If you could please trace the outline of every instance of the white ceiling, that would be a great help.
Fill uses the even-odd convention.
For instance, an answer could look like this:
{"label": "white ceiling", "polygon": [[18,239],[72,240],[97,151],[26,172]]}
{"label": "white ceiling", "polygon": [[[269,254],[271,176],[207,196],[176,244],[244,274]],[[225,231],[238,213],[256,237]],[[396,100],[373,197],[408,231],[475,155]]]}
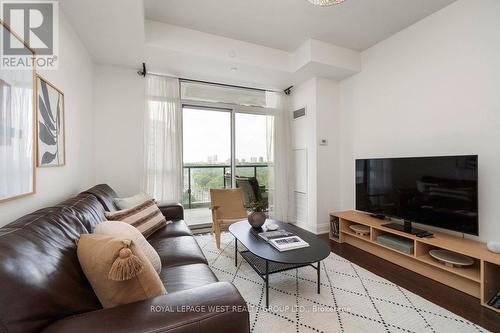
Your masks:
{"label": "white ceiling", "polygon": [[73,26],[95,62],[121,66],[139,66],[144,57],[145,34],[144,29],[144,14],[142,1],[132,0],[60,0],[60,7]]}
{"label": "white ceiling", "polygon": [[350,66],[360,61],[360,51],[394,34],[456,0],[349,0],[338,6],[324,8],[312,6],[305,0],[60,0],[61,8],[96,63],[123,67],[138,70],[142,62],[146,62],[150,71],[188,78],[276,89],[299,83],[311,77],[318,76],[341,80],[357,72],[358,65]]}
{"label": "white ceiling", "polygon": [[454,2],[456,0],[347,0],[340,5],[329,7],[316,7],[304,0],[144,0],[146,19],[158,21],[248,42],[289,51],[297,49],[305,40],[312,38],[355,50],[362,51],[411,25],[434,12]]}

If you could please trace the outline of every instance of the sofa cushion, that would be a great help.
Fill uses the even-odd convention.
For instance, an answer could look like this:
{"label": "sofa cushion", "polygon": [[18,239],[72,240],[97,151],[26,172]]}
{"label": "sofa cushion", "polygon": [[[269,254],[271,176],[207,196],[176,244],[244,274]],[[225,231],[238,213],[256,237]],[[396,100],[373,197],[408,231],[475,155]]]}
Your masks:
{"label": "sofa cushion", "polygon": [[107,184],[99,184],[83,192],[84,193],[91,194],[95,196],[103,206],[106,211],[114,211],[118,209],[115,205],[114,200],[117,196],[116,192]]}
{"label": "sofa cushion", "polygon": [[74,314],[101,309],[100,304],[85,276],[80,266],[76,252],[76,243],[81,234],[89,233],[86,228],[73,213],[71,209],[63,206],[44,209],[25,216],[0,229],[0,279],[2,287],[0,294],[0,321],[5,331],[14,332],[37,332],[50,323],[61,318]]}
{"label": "sofa cushion", "polygon": [[203,253],[193,236],[180,236],[178,237],[174,237],[164,238],[156,237],[148,240],[150,243],[158,253],[162,262],[162,271],[167,267],[169,267],[188,264],[201,263],[207,264],[207,261]]}
{"label": "sofa cushion", "polygon": [[149,238],[150,243],[152,239],[157,238],[161,239],[162,238],[174,237],[183,236],[192,236],[192,232],[187,225],[183,220],[177,220],[170,223],[160,229],[153,234]]}
{"label": "sofa cushion", "polygon": [[161,279],[169,293],[190,289],[213,283],[218,282],[216,277],[207,264],[200,263],[196,264],[190,264],[170,267],[162,269],[160,276]]}
{"label": "sofa cushion", "polygon": [[92,233],[96,225],[106,220],[104,213],[104,207],[95,196],[87,193],[82,193],[77,196],[64,201],[54,206],[59,208],[66,207],[72,210],[73,214],[81,221],[89,233]]}

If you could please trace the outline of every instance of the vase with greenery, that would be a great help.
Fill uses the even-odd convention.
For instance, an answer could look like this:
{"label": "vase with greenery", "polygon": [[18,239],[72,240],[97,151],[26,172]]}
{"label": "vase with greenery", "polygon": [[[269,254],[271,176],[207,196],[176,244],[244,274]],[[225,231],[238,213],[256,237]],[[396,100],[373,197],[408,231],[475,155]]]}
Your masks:
{"label": "vase with greenery", "polygon": [[267,209],[267,203],[262,201],[257,201],[255,202],[251,202],[248,207],[251,212],[248,216],[248,220],[250,224],[253,228],[257,229],[261,228],[267,218],[265,212]]}

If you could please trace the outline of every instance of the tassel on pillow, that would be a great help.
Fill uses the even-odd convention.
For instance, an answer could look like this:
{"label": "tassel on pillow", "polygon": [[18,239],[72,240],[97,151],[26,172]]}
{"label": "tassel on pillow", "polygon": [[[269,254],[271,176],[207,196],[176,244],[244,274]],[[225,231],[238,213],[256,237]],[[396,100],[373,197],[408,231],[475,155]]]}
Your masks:
{"label": "tassel on pillow", "polygon": [[119,256],[115,260],[112,265],[108,275],[108,279],[115,281],[124,281],[129,280],[133,278],[142,272],[144,265],[141,259],[132,253],[131,249],[129,247],[132,241],[128,240],[123,241],[125,246],[119,251]]}

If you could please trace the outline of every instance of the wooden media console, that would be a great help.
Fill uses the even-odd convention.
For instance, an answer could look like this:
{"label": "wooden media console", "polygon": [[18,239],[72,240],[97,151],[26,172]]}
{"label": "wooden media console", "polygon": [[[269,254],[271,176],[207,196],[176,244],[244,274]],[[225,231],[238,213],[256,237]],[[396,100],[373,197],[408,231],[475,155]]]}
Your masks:
{"label": "wooden media console", "polygon": [[[500,254],[489,252],[484,243],[451,235],[446,233],[434,232],[434,238],[420,238],[413,235],[382,226],[389,222],[375,218],[363,213],[352,211],[342,211],[330,213],[330,226],[329,239],[341,243],[345,242],[408,269],[435,280],[480,299],[482,305],[492,310],[500,313],[500,311],[486,304],[500,289]],[[428,252],[433,249],[444,249],[466,255],[473,259],[473,265],[465,267],[449,267],[431,257]],[[413,254],[409,254],[381,244],[377,242],[377,237],[384,234],[396,235],[413,242]],[[353,224],[360,224],[370,227],[370,234],[366,235],[357,234],[348,227]],[[335,237],[332,227],[333,222],[338,223],[338,237]]]}

